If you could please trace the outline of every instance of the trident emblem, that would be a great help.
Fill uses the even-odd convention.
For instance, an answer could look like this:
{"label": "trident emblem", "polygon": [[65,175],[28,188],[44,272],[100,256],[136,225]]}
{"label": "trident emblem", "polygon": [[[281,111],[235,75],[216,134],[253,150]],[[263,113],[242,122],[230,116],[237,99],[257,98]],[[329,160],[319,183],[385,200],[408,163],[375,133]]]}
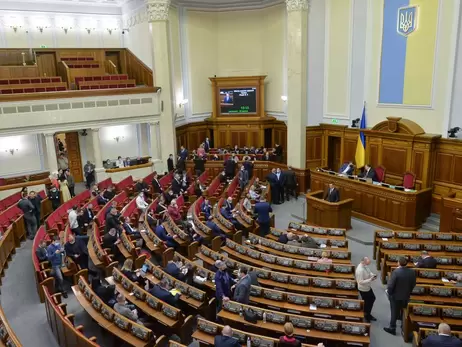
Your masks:
{"label": "trident emblem", "polygon": [[407,36],[416,30],[417,26],[417,6],[411,6],[407,7],[399,8],[398,13],[397,30],[398,34],[403,36]]}

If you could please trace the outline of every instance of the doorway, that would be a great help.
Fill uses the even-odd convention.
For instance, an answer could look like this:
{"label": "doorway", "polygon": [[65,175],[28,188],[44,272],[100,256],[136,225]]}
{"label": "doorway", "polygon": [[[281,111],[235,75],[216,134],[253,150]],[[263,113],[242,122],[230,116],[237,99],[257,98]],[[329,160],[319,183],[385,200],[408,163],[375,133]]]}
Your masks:
{"label": "doorway", "polygon": [[117,73],[120,73],[121,69],[120,60],[120,51],[106,51],[105,54],[106,60],[111,61],[115,66],[117,70]]}
{"label": "doorway", "polygon": [[341,151],[341,139],[342,138],[338,137],[329,136],[328,139],[328,168],[336,172],[338,172],[338,171],[340,167]]}
{"label": "doorway", "polygon": [[55,134],[55,139],[56,151],[58,158],[58,168],[63,168],[68,167],[72,176],[73,176],[76,183],[83,181],[83,173],[78,132],[68,132],[66,133],[59,133]]}
{"label": "doorway", "polygon": [[[264,147],[267,148],[271,148],[273,143],[272,135],[273,131],[273,129],[271,128],[266,128],[268,129],[264,129]],[[254,145],[253,143],[252,145]]]}
{"label": "doorway", "polygon": [[56,57],[54,52],[36,52],[36,61],[39,73],[41,77],[49,77],[58,76],[57,72],[56,61]]}

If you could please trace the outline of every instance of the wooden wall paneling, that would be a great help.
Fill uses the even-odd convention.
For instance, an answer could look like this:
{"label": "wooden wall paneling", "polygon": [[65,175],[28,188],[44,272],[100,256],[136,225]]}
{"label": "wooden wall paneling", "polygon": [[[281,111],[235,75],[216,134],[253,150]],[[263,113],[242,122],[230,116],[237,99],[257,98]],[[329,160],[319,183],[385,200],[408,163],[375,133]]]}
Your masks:
{"label": "wooden wall paneling", "polygon": [[38,67],[34,65],[35,66],[0,66],[0,78],[19,78],[36,77],[40,76],[39,73]]}
{"label": "wooden wall paneling", "polygon": [[450,183],[451,181],[451,174],[453,171],[453,155],[448,153],[437,153],[436,160],[435,171],[435,175],[434,180],[437,181],[445,182]]}
{"label": "wooden wall paneling", "polygon": [[41,53],[38,53],[36,57],[37,66],[39,71],[40,76],[58,76],[57,71],[56,56],[54,52],[45,52]]}
{"label": "wooden wall paneling", "polygon": [[17,49],[0,49],[0,65],[5,66],[23,66],[23,57],[22,53],[24,53],[24,59],[27,65],[32,65],[34,62],[34,57],[30,49],[26,48],[19,48]]}
{"label": "wooden wall paneling", "polygon": [[452,182],[459,185],[462,185],[462,156],[458,155],[454,155],[453,160],[452,170],[451,179]]}
{"label": "wooden wall paneling", "polygon": [[384,144],[381,149],[382,151],[382,160],[380,164],[386,168],[386,175],[392,174],[394,175],[401,176],[406,171],[407,153],[407,148],[401,148],[389,147]]}
{"label": "wooden wall paneling", "polygon": [[69,164],[70,171],[74,178],[76,183],[83,181],[83,173],[81,157],[79,140],[78,136],[78,132],[70,132],[66,134],[66,145]]}
{"label": "wooden wall paneling", "polygon": [[378,166],[380,164],[379,159],[379,150],[380,142],[378,143],[370,143],[368,146],[369,152],[368,150],[368,155],[366,154],[366,163],[368,163],[374,167]]}
{"label": "wooden wall paneling", "polygon": [[420,151],[414,151],[412,155],[412,160],[411,169],[410,171],[414,173],[416,176],[416,180],[422,180],[423,176],[424,152]]}
{"label": "wooden wall paneling", "polygon": [[323,166],[323,132],[318,125],[318,127],[306,127],[306,169],[313,168]]}

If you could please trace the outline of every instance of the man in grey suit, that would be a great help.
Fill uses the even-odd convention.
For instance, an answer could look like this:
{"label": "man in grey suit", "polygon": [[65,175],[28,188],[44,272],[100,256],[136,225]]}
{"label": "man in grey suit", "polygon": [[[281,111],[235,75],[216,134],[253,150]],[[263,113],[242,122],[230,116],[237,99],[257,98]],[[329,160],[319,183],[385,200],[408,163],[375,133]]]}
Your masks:
{"label": "man in grey suit", "polygon": [[17,205],[23,212],[24,220],[26,227],[27,238],[31,240],[34,239],[37,229],[37,220],[35,214],[35,209],[33,205],[29,199],[27,193],[22,193],[22,196]]}
{"label": "man in grey suit", "polygon": [[398,263],[399,267],[393,271],[389,280],[386,292],[389,298],[391,313],[390,323],[389,327],[384,327],[384,331],[394,335],[396,334],[396,320],[402,320],[402,310],[406,308],[410,298],[410,296],[416,284],[416,275],[415,271],[407,267],[408,261],[406,257],[400,257]]}
{"label": "man in grey suit", "polygon": [[248,269],[244,267],[241,267],[238,274],[239,278],[235,286],[233,300],[240,303],[244,304],[248,304],[249,302],[251,282],[251,278],[248,274]]}
{"label": "man in grey suit", "polygon": [[241,165],[238,178],[241,191],[243,191],[246,185],[248,184],[249,180],[249,174],[247,170],[246,171],[244,165]]}

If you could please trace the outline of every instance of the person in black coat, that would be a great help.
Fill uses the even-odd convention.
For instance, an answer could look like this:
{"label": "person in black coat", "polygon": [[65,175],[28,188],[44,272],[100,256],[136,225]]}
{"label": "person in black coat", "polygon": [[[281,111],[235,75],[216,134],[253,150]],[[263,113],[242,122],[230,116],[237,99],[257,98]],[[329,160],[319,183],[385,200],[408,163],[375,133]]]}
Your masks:
{"label": "person in black coat", "polygon": [[292,195],[295,199],[296,197],[296,193],[297,181],[295,173],[290,166],[289,166],[287,170],[282,172],[285,178],[285,183],[284,187],[287,201],[290,201]]}
{"label": "person in black coat", "polygon": [[104,191],[101,191],[97,197],[97,202],[99,206],[104,206],[108,201],[109,203],[109,198],[108,200],[105,196],[104,198]]}
{"label": "person in black coat", "polygon": [[112,229],[116,229],[118,233],[121,231],[121,223],[119,219],[119,215],[117,209],[113,207],[113,208],[110,209],[110,212],[106,219],[105,228],[106,232]]}
{"label": "person in black coat", "polygon": [[438,335],[430,335],[425,338],[422,342],[422,347],[462,347],[462,341],[458,338],[454,336],[451,336],[451,330],[450,326],[446,323],[440,323],[438,327]]}
{"label": "person in black coat", "polygon": [[406,308],[410,298],[410,296],[416,284],[416,272],[406,266],[408,261],[406,257],[400,257],[398,263],[399,267],[392,272],[391,277],[388,282],[386,292],[389,296],[391,315],[389,327],[384,327],[384,331],[394,335],[396,334],[396,319],[402,319],[402,310]]}
{"label": "person in black coat", "polygon": [[168,159],[167,160],[168,172],[170,172],[174,170],[174,167],[173,154],[170,154]]}
{"label": "person in black coat", "polygon": [[280,168],[277,168],[276,171],[276,175],[278,191],[278,201],[279,203],[283,203],[285,198],[284,194],[285,178],[285,177]]}
{"label": "person in black coat", "polygon": [[278,145],[280,144],[275,144],[274,155],[277,162],[282,163],[283,155],[283,151],[282,146]]}
{"label": "person in black coat", "polygon": [[236,164],[234,157],[230,157],[225,161],[224,166],[224,170],[227,177],[227,178],[231,179],[235,176]]}
{"label": "person in black coat", "polygon": [[259,232],[260,236],[265,237],[270,231],[270,212],[272,212],[273,211],[269,203],[265,202],[260,202],[256,203],[254,208],[254,212],[257,216],[257,222],[259,225]]}
{"label": "person in black coat", "polygon": [[179,174],[175,174],[174,178],[171,185],[171,189],[173,192],[173,194],[177,195],[177,196],[181,194],[183,190],[183,183]]}
{"label": "person in black coat", "polygon": [[84,241],[80,239],[76,239],[74,235],[68,235],[68,241],[65,245],[64,248],[67,256],[71,258],[75,263],[79,265],[81,269],[88,269],[88,252],[87,247]]}
{"label": "person in black coat", "polygon": [[107,248],[111,249],[111,253],[115,255],[116,257],[120,255],[120,253],[118,249],[117,244],[121,242],[118,235],[117,231],[115,228],[111,228],[102,238],[103,242],[102,244],[103,248]]}
{"label": "person in black coat", "polygon": [[433,269],[437,268],[437,260],[428,254],[428,252],[424,250],[424,251],[421,252],[421,256],[419,257],[417,262],[415,264],[416,267],[421,268],[428,268]]}
{"label": "person in black coat", "polygon": [[214,339],[214,346],[217,347],[240,347],[241,345],[237,339],[233,337],[233,332],[232,328],[228,325],[227,325],[223,327],[222,331],[222,335],[216,335]]}
{"label": "person in black coat", "polygon": [[163,193],[163,189],[158,178],[158,174],[156,173],[154,173],[152,181],[153,191],[154,194],[161,194]]}
{"label": "person in black coat", "polygon": [[88,204],[87,207],[82,209],[83,214],[82,215],[82,220],[84,224],[89,225],[93,222],[93,220],[95,217],[95,215],[93,211],[93,206],[92,204]]}
{"label": "person in black coat", "polygon": [[185,268],[182,263],[180,259],[177,255],[174,255],[173,259],[172,260],[168,262],[167,266],[165,268],[165,272],[175,278],[181,281],[185,281],[186,275],[184,274],[184,270]]}
{"label": "person in black coat", "polygon": [[194,160],[194,167],[196,174],[196,176],[200,176],[205,170],[205,162],[206,162],[203,158],[199,157],[196,157]]}
{"label": "person in black coat", "polygon": [[243,165],[245,169],[248,173],[248,176],[250,180],[253,176],[253,164],[249,157],[246,157],[243,163]]}
{"label": "person in black coat", "polygon": [[169,283],[167,278],[163,278],[158,284],[154,285],[154,287],[149,291],[151,295],[152,295],[164,302],[172,306],[177,307],[178,307],[178,303],[180,295],[181,294],[176,294],[174,297],[170,292],[170,288]]}
{"label": "person in black coat", "polygon": [[336,189],[333,183],[331,183],[330,182],[329,187],[325,194],[324,199],[325,200],[332,203],[335,203],[340,201],[339,192],[337,188]]}
{"label": "person in black coat", "polygon": [[55,210],[59,207],[61,203],[60,194],[59,190],[54,186],[53,186],[49,192],[48,195],[48,197],[51,202],[53,210]]}
{"label": "person in black coat", "polygon": [[368,178],[373,179],[371,180],[375,182],[378,181],[377,175],[375,171],[371,166],[370,164],[366,164],[363,172],[359,177],[364,178]]}
{"label": "person in black coat", "polygon": [[41,196],[34,191],[30,191],[29,195],[29,199],[33,206],[34,206],[34,210],[35,216],[37,222],[37,226],[41,225],[40,224],[41,218],[41,201],[43,200]]}
{"label": "person in black coat", "polygon": [[276,170],[274,167],[271,172],[267,175],[266,180],[269,182],[271,190],[271,202],[274,204],[279,204],[279,189],[278,180],[276,174]]}
{"label": "person in black coat", "polygon": [[110,186],[104,191],[103,195],[105,199],[106,198],[108,200],[112,200],[115,196],[116,195],[114,191],[112,186]]}

